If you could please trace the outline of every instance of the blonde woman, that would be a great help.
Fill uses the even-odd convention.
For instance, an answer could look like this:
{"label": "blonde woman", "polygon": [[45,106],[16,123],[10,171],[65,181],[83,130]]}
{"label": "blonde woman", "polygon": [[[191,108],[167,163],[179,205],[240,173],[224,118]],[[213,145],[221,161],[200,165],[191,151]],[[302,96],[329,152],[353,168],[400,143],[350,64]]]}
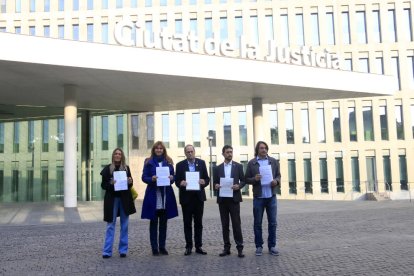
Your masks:
{"label": "blonde woman", "polygon": [[[125,155],[121,148],[116,148],[112,154],[112,162],[101,171],[102,180],[101,187],[105,190],[104,203],[104,221],[107,221],[106,234],[102,255],[104,259],[112,257],[112,250],[115,234],[116,218],[120,216],[120,237],[118,250],[121,258],[126,257],[128,249],[128,229],[129,215],[136,213],[135,207],[131,192],[131,188],[133,184],[133,181],[129,167],[125,164]],[[126,190],[115,191],[114,186],[115,182],[113,175],[114,171],[125,171],[128,179],[128,189]]]}

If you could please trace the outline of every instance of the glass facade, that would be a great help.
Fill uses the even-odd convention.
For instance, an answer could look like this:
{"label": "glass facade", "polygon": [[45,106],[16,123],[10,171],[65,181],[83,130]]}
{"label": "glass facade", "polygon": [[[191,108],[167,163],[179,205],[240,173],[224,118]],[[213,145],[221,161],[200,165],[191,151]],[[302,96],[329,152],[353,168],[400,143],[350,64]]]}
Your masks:
{"label": "glass facade", "polygon": [[[413,42],[412,23],[412,8],[407,1],[394,6],[392,1],[386,4],[343,4],[315,5],[303,2],[304,7],[293,7],[289,1],[273,1],[272,5],[256,1],[233,1],[239,5],[236,10],[226,10],[231,1],[194,1],[80,0],[0,1],[0,12],[14,14],[21,19],[8,21],[0,17],[0,31],[91,42],[114,44],[113,31],[115,19],[124,14],[136,15],[132,9],[140,8],[139,21],[149,33],[148,42],[155,40],[152,32],[166,29],[180,34],[195,33],[202,39],[213,38],[240,41],[241,36],[266,50],[267,40],[274,39],[277,46],[319,46],[340,54],[345,59],[341,66],[344,70],[393,75],[400,91],[393,97],[380,96],[367,105],[365,100],[322,100],[306,103],[271,103],[263,108],[265,131],[263,139],[269,143],[271,151],[281,155],[281,175],[289,175],[282,183],[283,193],[297,195],[297,189],[313,197],[319,195],[318,179],[312,184],[312,168],[320,173],[320,187],[323,197],[332,198],[325,193],[347,193],[344,183],[352,183],[352,191],[364,193],[364,183],[378,183],[378,190],[403,191],[408,189],[412,175],[406,167],[413,162],[409,146],[414,138],[414,104],[412,94],[414,87],[414,54],[408,43]],[[102,200],[99,171],[110,162],[110,154],[115,147],[130,148],[129,157],[141,166],[139,157],[147,155],[155,140],[164,140],[173,158],[182,157],[182,149],[187,142],[202,148],[196,152],[205,160],[206,137],[212,137],[213,156],[220,156],[223,144],[232,144],[235,148],[235,159],[245,163],[252,158],[252,142],[248,138],[252,131],[250,106],[220,107],[198,110],[164,111],[152,114],[97,114],[90,117],[90,184],[83,183],[78,175],[79,200]],[[64,119],[60,117],[0,122],[0,201],[46,201],[63,200]],[[292,147],[299,156],[316,145],[331,153],[339,147],[346,149],[342,158],[303,158],[303,169],[299,166],[296,172],[295,158],[286,158],[286,147]],[[383,161],[383,173],[375,168],[370,158],[367,162],[370,171],[360,173],[359,158],[349,154],[349,150],[373,150],[375,156],[369,156]],[[42,23],[30,20],[38,11],[43,15]],[[218,2],[226,3],[216,12]],[[164,12],[171,7],[176,10],[168,14]],[[85,130],[78,126],[78,137]],[[78,151],[84,150],[78,140]],[[300,137],[294,138],[295,127]],[[384,179],[376,179],[377,172],[380,177],[384,174]],[[25,14],[30,14],[29,19],[25,19]],[[405,150],[408,154],[399,154]]]}

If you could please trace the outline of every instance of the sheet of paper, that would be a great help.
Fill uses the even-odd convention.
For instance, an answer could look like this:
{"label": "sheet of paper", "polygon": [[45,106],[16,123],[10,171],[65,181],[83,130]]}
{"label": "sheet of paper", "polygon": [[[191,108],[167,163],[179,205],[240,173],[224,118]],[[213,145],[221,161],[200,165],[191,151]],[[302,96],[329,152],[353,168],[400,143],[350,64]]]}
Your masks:
{"label": "sheet of paper", "polygon": [[169,176],[170,174],[169,167],[156,167],[157,185],[158,186],[170,186],[170,181]]}
{"label": "sheet of paper", "polygon": [[261,181],[261,185],[270,185],[271,181],[273,181],[273,177],[271,167],[271,165],[266,165],[264,166],[259,166],[259,170],[261,177],[262,175]]}
{"label": "sheet of paper", "polygon": [[115,181],[114,188],[115,191],[127,190],[128,188],[128,183],[126,171],[114,171],[113,173],[113,177]]}
{"label": "sheet of paper", "polygon": [[222,197],[233,197],[233,190],[232,188],[234,179],[232,178],[220,178],[220,183],[219,196]]}
{"label": "sheet of paper", "polygon": [[186,172],[186,181],[187,183],[186,190],[200,190],[199,178],[200,180],[199,172]]}

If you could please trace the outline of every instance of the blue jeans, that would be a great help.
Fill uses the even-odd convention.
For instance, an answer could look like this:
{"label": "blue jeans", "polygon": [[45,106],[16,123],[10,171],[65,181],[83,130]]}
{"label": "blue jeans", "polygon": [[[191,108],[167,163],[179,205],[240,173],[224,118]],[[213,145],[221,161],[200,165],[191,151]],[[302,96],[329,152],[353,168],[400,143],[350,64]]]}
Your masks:
{"label": "blue jeans", "polygon": [[123,209],[121,200],[119,197],[115,197],[114,201],[113,216],[113,220],[111,223],[107,223],[106,234],[105,241],[103,249],[103,255],[112,256],[112,249],[114,240],[117,215],[119,209],[120,216],[120,220],[121,228],[120,232],[119,249],[118,249],[120,254],[126,254],[128,250],[128,225],[129,217]]}
{"label": "blue jeans", "polygon": [[[167,224],[167,214],[165,209],[161,209],[163,210],[157,210],[156,212],[156,216],[154,219],[150,220],[150,226],[149,230],[150,234],[150,239],[152,250],[165,249],[166,242]],[[159,222],[159,237],[157,237],[158,227],[158,220]]]}
{"label": "blue jeans", "polygon": [[254,198],[253,201],[254,228],[255,242],[256,247],[263,247],[262,227],[262,223],[264,211],[265,209],[266,211],[268,223],[268,248],[275,247],[276,245],[276,235],[277,219],[276,221],[277,211],[276,196],[272,196],[271,198]]}

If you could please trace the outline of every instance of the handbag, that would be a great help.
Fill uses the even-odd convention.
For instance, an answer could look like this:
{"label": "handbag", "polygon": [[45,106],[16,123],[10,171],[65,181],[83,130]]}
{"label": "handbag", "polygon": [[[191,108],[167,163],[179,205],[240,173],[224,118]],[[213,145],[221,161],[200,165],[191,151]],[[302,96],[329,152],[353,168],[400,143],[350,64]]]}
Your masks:
{"label": "handbag", "polygon": [[138,194],[135,188],[133,187],[131,187],[131,192],[133,200],[137,200],[136,199],[138,196]]}

